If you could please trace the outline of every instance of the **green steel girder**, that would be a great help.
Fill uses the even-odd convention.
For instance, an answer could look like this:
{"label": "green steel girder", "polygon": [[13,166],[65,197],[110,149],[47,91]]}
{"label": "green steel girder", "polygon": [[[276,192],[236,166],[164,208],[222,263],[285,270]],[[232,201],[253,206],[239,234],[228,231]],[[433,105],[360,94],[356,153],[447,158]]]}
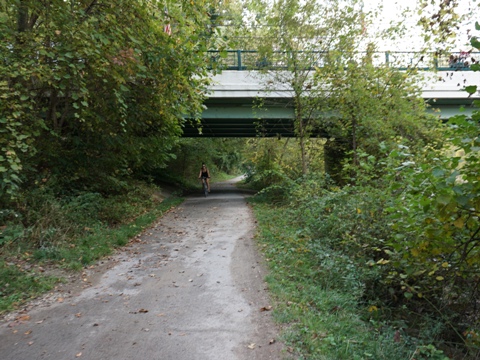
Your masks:
{"label": "green steel girder", "polygon": [[202,118],[199,123],[187,120],[184,129],[183,137],[255,137],[259,136],[270,137],[292,137],[295,135],[293,126],[294,110],[284,99],[275,100],[271,100],[262,107],[255,106],[255,99],[247,99],[231,98],[229,99],[210,99],[206,101],[206,108],[202,114]]}
{"label": "green steel girder", "polygon": [[[187,119],[183,130],[183,137],[294,137],[295,133],[293,124],[294,110],[286,99],[270,100],[261,107],[256,107],[254,99],[246,99],[233,98],[229,99],[210,99],[205,102],[206,107],[199,122]],[[472,102],[459,99],[442,99],[444,101],[432,102],[429,111],[444,119],[462,113],[470,116],[475,109],[472,105]],[[323,137],[329,136],[319,128],[312,136]]]}

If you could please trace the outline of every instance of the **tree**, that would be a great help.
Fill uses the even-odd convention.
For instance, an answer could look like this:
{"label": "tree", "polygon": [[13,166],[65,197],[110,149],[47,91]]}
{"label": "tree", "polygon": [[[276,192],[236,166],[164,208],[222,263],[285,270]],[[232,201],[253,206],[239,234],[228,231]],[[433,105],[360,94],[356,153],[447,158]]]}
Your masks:
{"label": "tree", "polygon": [[[168,164],[167,172],[169,177],[173,177],[182,181],[192,180],[197,181],[198,171],[202,163],[206,163],[215,178],[219,172],[231,174],[235,173],[240,168],[245,140],[240,138],[182,138],[176,144],[173,150],[176,155]],[[165,177],[165,171],[161,172]]]}
{"label": "tree", "polygon": [[[46,0],[21,0],[16,2],[2,2],[0,10],[0,30],[4,45],[0,50],[0,88],[2,101],[0,107],[1,138],[0,169],[3,196],[14,196],[22,182],[24,187],[36,182],[60,182],[70,187],[98,186],[105,188],[138,169],[151,166],[164,166],[170,148],[182,129],[183,114],[200,114],[207,73],[205,50],[214,35],[207,29],[209,1],[155,2],[144,0],[120,0],[113,4],[97,0],[68,1]],[[164,31],[167,24],[172,31]]]}
{"label": "tree", "polygon": [[[359,16],[353,9],[357,1],[352,1],[347,4],[340,1],[331,1],[327,4],[313,0],[308,1],[288,0],[281,0],[275,2],[265,16],[259,18],[266,28],[262,33],[261,57],[266,58],[271,68],[267,66],[265,70],[273,80],[273,86],[284,85],[291,89],[292,101],[284,106],[292,106],[295,110],[295,132],[300,144],[302,171],[305,175],[308,171],[309,165],[307,146],[307,140],[320,125],[322,116],[327,110],[325,104],[325,92],[321,92],[322,85],[316,83],[312,76],[315,66],[322,66],[326,59],[333,50],[341,53],[353,44],[351,40],[361,27],[358,22]],[[319,91],[313,94],[312,89],[317,85]]]}
{"label": "tree", "polygon": [[353,167],[359,165],[359,152],[365,152],[369,155],[378,156],[380,144],[392,148],[396,146],[397,142],[401,139],[405,140],[410,146],[422,146],[438,139],[438,119],[426,113],[426,107],[416,84],[418,77],[416,69],[412,69],[406,72],[402,72],[385,64],[381,65],[373,65],[368,52],[356,61],[351,58],[344,61],[337,58],[317,70],[316,76],[324,82],[328,83],[332,89],[328,96],[329,108],[334,109],[334,114],[326,125],[329,134],[338,141],[336,145],[340,150],[340,154],[351,153]]}
{"label": "tree", "polygon": [[458,31],[460,29],[460,25],[464,17],[459,11],[459,0],[432,0],[430,1],[424,0],[419,1],[419,8],[422,15],[419,21],[419,24],[423,30],[425,43],[432,43],[442,47],[447,46],[457,39]]}

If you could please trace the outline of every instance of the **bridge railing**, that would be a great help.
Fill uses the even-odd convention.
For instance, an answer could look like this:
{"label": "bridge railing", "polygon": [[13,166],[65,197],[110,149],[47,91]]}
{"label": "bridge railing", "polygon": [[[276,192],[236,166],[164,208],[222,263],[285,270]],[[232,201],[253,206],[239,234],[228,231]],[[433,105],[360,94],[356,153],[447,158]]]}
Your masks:
{"label": "bridge railing", "polygon": [[[463,71],[467,71],[471,70],[469,65],[480,62],[480,52],[454,52],[446,54],[396,51],[387,51],[383,52],[358,52],[354,54],[353,59],[358,62],[367,61],[371,62],[374,66],[380,66],[384,65],[402,70],[414,68],[424,70]],[[208,52],[210,66],[224,70],[246,70],[275,69],[286,69],[289,62],[293,55],[292,52],[282,51],[277,51],[265,56],[259,52],[254,50],[232,50],[220,51],[212,50]],[[308,52],[296,52],[294,55],[312,65],[312,67],[322,67],[325,63],[327,53],[319,51],[310,51]]]}

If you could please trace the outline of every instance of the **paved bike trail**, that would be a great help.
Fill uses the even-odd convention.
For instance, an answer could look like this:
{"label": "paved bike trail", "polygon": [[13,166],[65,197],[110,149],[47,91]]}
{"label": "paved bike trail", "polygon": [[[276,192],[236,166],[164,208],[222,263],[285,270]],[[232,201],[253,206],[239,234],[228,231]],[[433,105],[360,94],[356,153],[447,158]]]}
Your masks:
{"label": "paved bike trail", "polygon": [[211,194],[206,198],[201,194],[188,197],[184,203],[167,214],[119,253],[84,271],[81,278],[32,303],[23,311],[10,314],[0,324],[0,360],[62,359],[85,359],[204,360],[283,359],[282,345],[278,338],[278,328],[272,323],[268,294],[264,280],[265,272],[254,241],[254,220],[245,200],[245,194],[234,186],[233,181],[213,185]]}

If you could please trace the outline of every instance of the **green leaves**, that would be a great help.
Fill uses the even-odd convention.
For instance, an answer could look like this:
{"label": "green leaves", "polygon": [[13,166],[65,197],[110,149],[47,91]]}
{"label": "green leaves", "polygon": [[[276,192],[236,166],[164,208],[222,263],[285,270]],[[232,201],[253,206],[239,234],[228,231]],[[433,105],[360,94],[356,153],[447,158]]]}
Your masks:
{"label": "green leaves", "polygon": [[475,37],[470,40],[471,45],[478,50],[480,50],[480,42],[477,37],[476,39]]}
{"label": "green leaves", "polygon": [[[470,44],[475,48],[478,50],[480,50],[480,41],[478,37],[474,36],[470,39]],[[480,31],[480,25],[478,21],[476,22],[475,23],[475,29],[478,31]]]}
{"label": "green leaves", "polygon": [[477,90],[477,86],[475,85],[471,85],[473,86],[467,86],[465,89],[465,91],[469,93],[471,95],[475,94]]}
{"label": "green leaves", "polygon": [[[0,55],[3,60],[0,66],[0,118],[2,122],[0,145],[2,149],[0,163],[3,177],[0,181],[3,188],[13,195],[19,188],[13,189],[12,184],[38,176],[36,172],[45,171],[60,178],[65,185],[74,187],[81,183],[85,184],[89,174],[95,174],[95,186],[102,183],[101,179],[121,178],[151,160],[151,155],[138,150],[150,146],[153,138],[162,139],[155,142],[156,166],[164,166],[172,143],[180,133],[183,113],[200,113],[203,100],[202,93],[205,82],[202,78],[206,68],[205,55],[197,50],[208,47],[210,37],[199,37],[206,19],[204,1],[187,2],[172,4],[168,11],[168,22],[172,24],[173,35],[166,34],[159,19],[166,17],[164,4],[149,1],[121,0],[114,6],[101,6],[94,2],[88,12],[83,2],[57,2],[39,6],[34,2],[11,3],[8,12],[0,14],[0,30],[6,35]],[[17,19],[20,3],[27,17],[31,15],[32,22],[24,22],[26,32],[18,33]],[[6,154],[9,150],[16,154],[15,162],[9,163]]]}

